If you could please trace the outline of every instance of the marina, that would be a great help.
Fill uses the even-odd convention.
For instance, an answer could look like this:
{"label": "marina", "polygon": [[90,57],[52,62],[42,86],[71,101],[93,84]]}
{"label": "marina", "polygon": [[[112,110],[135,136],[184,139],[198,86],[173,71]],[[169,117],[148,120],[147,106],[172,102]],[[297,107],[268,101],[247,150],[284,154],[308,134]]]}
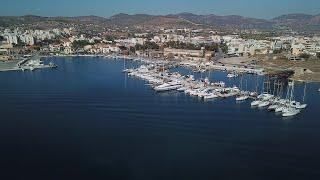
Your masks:
{"label": "marina", "polygon": [[[182,92],[191,96],[195,96],[205,100],[207,99],[236,97],[235,101],[245,101],[252,98],[251,107],[265,108],[270,111],[274,111],[278,114],[282,114],[283,117],[287,117],[294,116],[298,114],[307,107],[307,104],[302,104],[294,99],[294,82],[283,78],[281,83],[279,83],[279,79],[275,79],[273,89],[271,89],[270,81],[263,82],[262,91],[260,95],[256,87],[255,91],[249,91],[243,88],[243,75],[241,75],[240,85],[241,89],[235,85],[231,87],[226,86],[225,82],[210,82],[209,78],[204,78],[196,80],[194,79],[194,75],[190,74],[186,75],[182,75],[178,72],[170,72],[170,70],[164,70],[169,68],[173,65],[163,61],[143,61],[149,65],[141,65],[140,67],[133,69],[125,69],[125,60],[124,58],[124,72],[128,74],[128,76],[133,76],[148,82],[146,83],[157,92],[171,91]],[[235,78],[240,76],[236,73],[236,69],[232,69],[232,73],[227,74],[227,78]],[[211,71],[210,63],[203,69],[198,70],[201,74],[207,70]],[[287,92],[284,98],[283,96],[283,87],[285,83],[288,83]],[[251,72],[252,74],[263,75],[261,71]],[[270,76],[263,76],[264,79],[270,79]],[[305,85],[304,98],[306,93],[306,83]],[[187,68],[194,67],[188,64]],[[237,73],[242,73],[246,72],[242,70]],[[282,90],[278,87],[281,86]]]}

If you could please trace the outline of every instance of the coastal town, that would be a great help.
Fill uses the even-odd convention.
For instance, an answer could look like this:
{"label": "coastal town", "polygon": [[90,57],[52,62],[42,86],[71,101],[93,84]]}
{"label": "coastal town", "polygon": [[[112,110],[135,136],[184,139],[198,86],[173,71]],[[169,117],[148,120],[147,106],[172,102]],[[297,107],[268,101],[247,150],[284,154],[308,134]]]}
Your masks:
{"label": "coastal town", "polygon": [[134,29],[126,28],[122,29],[118,28],[105,28],[94,31],[83,32],[79,27],[70,25],[70,27],[41,29],[29,29],[25,27],[4,27],[0,29],[0,71],[19,69],[19,62],[35,54],[42,56],[119,56],[129,58],[135,58],[162,59],[173,62],[192,62],[199,66],[205,63],[211,63],[219,69],[231,70],[235,71],[234,67],[248,69],[263,69],[264,73],[279,74],[290,73],[295,80],[311,82],[320,82],[320,66],[318,65],[320,60],[320,35],[315,33],[306,34],[287,30],[281,33],[272,33],[253,29],[240,31],[220,30],[209,28],[182,28]]}
{"label": "coastal town", "polygon": [[[233,33],[228,35],[223,31],[215,31],[211,29],[174,28],[153,30],[149,29],[144,32],[137,32],[137,30],[128,30],[110,29],[97,33],[86,33],[77,31],[74,27],[43,30],[25,29],[17,27],[13,29],[2,29],[0,33],[1,40],[0,55],[3,64],[12,63],[12,67],[3,70],[33,70],[41,68],[54,68],[58,67],[51,62],[45,66],[39,57],[52,56],[94,56],[105,57],[109,59],[119,59],[141,61],[145,64],[138,68],[123,69],[128,75],[140,78],[148,82],[156,92],[171,91],[181,91],[192,96],[197,96],[205,100],[220,98],[236,97],[236,101],[241,102],[252,98],[251,107],[266,108],[270,111],[281,112],[283,117],[294,116],[300,113],[308,105],[293,99],[294,80],[307,82],[320,81],[319,77],[320,69],[316,67],[320,60],[320,35],[305,36],[294,33],[275,36],[267,36],[262,32],[252,30],[242,34]],[[197,80],[190,74],[185,76],[177,72],[170,73],[170,67],[185,67],[196,72],[203,72],[216,70],[228,72],[227,78],[233,78],[243,74],[268,75],[266,77],[291,78],[286,92],[284,92],[283,82],[279,81],[271,82],[268,78],[259,92],[257,86],[255,90],[249,90],[240,86],[227,87],[225,82],[210,82],[209,78]],[[298,66],[304,63],[309,67]]]}

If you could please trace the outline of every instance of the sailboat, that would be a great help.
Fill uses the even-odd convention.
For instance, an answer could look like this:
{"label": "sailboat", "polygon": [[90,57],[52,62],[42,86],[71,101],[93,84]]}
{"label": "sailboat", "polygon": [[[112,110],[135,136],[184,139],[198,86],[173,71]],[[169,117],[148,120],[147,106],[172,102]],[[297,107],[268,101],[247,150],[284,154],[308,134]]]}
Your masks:
{"label": "sailboat", "polygon": [[285,117],[295,116],[296,115],[300,113],[300,110],[295,108],[291,104],[293,101],[294,84],[294,81],[290,83],[289,84],[290,93],[289,97],[289,101],[286,105],[282,111],[283,112],[282,116]]}
{"label": "sailboat", "polygon": [[[253,107],[258,106],[261,101],[261,99],[256,96],[255,100],[251,102],[251,107]],[[256,93],[258,96],[258,83],[257,81],[256,88]]]}
{"label": "sailboat", "polygon": [[305,104],[306,88],[307,84],[305,82],[304,93],[303,100],[303,104],[302,104],[299,102],[294,102],[296,101],[292,102],[292,104],[291,105],[296,108],[299,109],[305,109],[307,106],[307,104]]}
{"label": "sailboat", "polygon": [[268,101],[274,97],[272,94],[269,94],[270,86],[270,81],[268,80],[263,83],[263,93],[258,96],[258,100],[252,102],[251,105],[252,106],[257,106],[261,108],[270,105],[270,101]]}
{"label": "sailboat", "polygon": [[126,59],[124,57],[123,62],[124,62],[123,67],[123,71],[121,72],[130,72],[130,69],[126,69]]}
{"label": "sailboat", "polygon": [[[248,99],[249,97],[246,92],[242,91],[236,98],[236,101],[244,101]],[[242,86],[243,76],[241,76],[240,87],[242,90]]]}
{"label": "sailboat", "polygon": [[273,101],[271,105],[268,108],[269,111],[275,111],[275,109],[277,109],[282,102],[283,104],[283,101],[281,101],[282,91],[283,91],[283,87],[282,83],[279,82],[281,81],[278,81],[274,83],[274,90],[273,92],[276,97]]}

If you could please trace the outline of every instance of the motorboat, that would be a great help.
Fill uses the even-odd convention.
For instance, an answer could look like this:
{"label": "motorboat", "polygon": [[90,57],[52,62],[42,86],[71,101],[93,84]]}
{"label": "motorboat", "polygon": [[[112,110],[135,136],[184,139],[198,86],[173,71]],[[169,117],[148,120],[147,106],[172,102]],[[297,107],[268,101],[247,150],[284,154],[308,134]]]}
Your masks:
{"label": "motorboat", "polygon": [[248,95],[242,94],[243,95],[238,95],[240,96],[236,97],[236,101],[244,101],[248,99],[250,97]]}
{"label": "motorboat", "polygon": [[159,92],[166,91],[177,90],[177,89],[182,87],[182,84],[179,82],[168,82],[170,83],[165,83],[161,85],[157,86],[153,89],[155,89],[155,91]]}
{"label": "motorboat", "polygon": [[212,99],[220,97],[215,93],[213,92],[211,93],[206,94],[208,95],[203,96],[204,99]]}

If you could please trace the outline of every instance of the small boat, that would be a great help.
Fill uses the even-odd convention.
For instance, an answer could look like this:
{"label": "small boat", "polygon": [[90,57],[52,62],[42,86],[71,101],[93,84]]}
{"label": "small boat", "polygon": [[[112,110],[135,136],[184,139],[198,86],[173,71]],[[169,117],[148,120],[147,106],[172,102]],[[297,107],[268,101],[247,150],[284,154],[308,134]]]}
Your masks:
{"label": "small boat", "polygon": [[202,98],[207,99],[212,99],[220,97],[216,94],[214,93],[210,93],[206,95]]}
{"label": "small boat", "polygon": [[241,95],[237,97],[236,96],[236,101],[244,101],[248,99],[250,97],[246,95]]}
{"label": "small boat", "polygon": [[257,97],[258,95],[258,93],[256,92],[251,92],[249,93],[250,97]]}
{"label": "small boat", "polygon": [[56,68],[59,67],[55,64],[51,62],[49,64],[50,69],[51,68]]}
{"label": "small boat", "polygon": [[229,78],[233,78],[238,77],[238,74],[234,73],[230,73],[226,76]]}
{"label": "small boat", "polygon": [[132,69],[125,69],[121,72],[128,73],[132,72]]}

